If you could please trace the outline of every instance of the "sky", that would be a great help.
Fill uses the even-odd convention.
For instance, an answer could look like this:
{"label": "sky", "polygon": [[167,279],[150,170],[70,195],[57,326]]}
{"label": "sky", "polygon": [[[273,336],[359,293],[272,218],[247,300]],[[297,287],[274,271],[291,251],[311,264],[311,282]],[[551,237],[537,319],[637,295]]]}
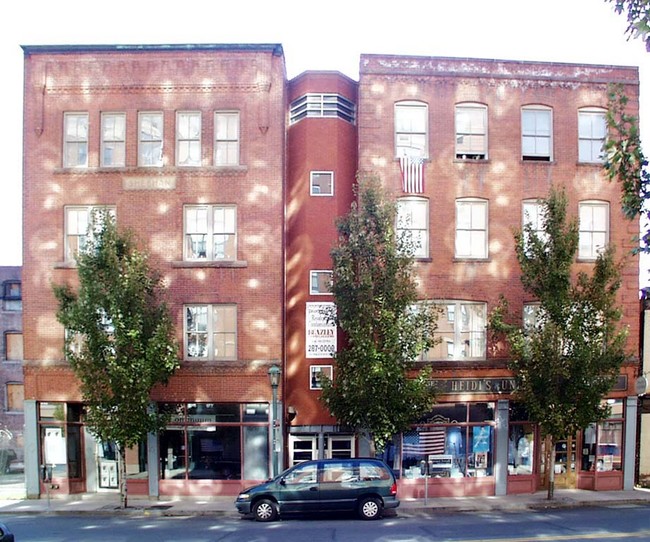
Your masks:
{"label": "sky", "polygon": [[[650,132],[650,56],[640,39],[628,40],[625,31],[627,25],[625,17],[614,12],[612,3],[600,0],[404,0],[397,2],[358,0],[315,2],[292,0],[113,0],[106,4],[89,0],[27,0],[12,3],[12,17],[5,15],[0,22],[0,92],[6,125],[0,132],[0,161],[4,171],[0,201],[0,265],[22,265],[22,137],[23,45],[119,44],[280,43],[284,50],[288,79],[308,70],[336,70],[358,81],[359,54],[389,54],[639,66],[641,82],[641,130]],[[644,154],[650,155],[650,142]]]}

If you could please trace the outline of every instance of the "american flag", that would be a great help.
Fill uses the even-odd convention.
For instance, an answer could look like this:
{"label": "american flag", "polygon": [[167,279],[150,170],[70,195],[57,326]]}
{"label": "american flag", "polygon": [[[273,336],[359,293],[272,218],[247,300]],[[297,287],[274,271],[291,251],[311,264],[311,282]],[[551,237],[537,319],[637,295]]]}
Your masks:
{"label": "american flag", "polygon": [[417,157],[401,156],[399,160],[402,179],[403,192],[408,193],[424,193],[424,159]]}
{"label": "american flag", "polygon": [[445,445],[446,433],[445,429],[435,429],[431,431],[418,432],[418,443],[412,444],[404,441],[403,446],[403,453],[411,455],[440,455],[445,453]]}

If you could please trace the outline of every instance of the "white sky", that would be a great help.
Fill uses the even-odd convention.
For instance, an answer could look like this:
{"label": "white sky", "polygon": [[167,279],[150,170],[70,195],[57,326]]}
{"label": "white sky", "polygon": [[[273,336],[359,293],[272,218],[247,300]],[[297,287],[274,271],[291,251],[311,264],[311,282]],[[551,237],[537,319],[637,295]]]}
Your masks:
{"label": "white sky", "polygon": [[24,2],[12,2],[12,17],[5,13],[0,22],[0,91],[6,125],[0,132],[0,160],[4,173],[0,198],[0,265],[22,265],[22,111],[23,55],[20,45],[217,43],[281,43],[284,49],[288,78],[292,78],[306,70],[337,70],[358,81],[359,54],[364,53],[483,58],[640,66],[641,74],[641,129],[650,130],[650,55],[640,40],[626,40],[626,18],[614,12],[612,4],[599,0],[406,0],[398,2],[358,0],[315,2],[292,0],[116,0],[100,3],[89,0],[28,0]]}

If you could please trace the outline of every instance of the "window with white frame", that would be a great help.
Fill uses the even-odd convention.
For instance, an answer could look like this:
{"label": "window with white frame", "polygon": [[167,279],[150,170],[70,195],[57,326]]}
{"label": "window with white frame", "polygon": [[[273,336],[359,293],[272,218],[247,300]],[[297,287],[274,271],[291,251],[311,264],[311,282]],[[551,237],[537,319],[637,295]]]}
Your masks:
{"label": "window with white frame", "polygon": [[427,199],[416,197],[407,197],[397,199],[396,228],[397,234],[403,238],[405,242],[413,248],[413,254],[415,258],[425,258],[429,257],[429,203]]}
{"label": "window with white frame", "polygon": [[579,203],[579,243],[578,258],[584,260],[595,260],[600,252],[608,245],[609,213],[609,203],[600,201],[584,201]]}
{"label": "window with white frame", "polygon": [[19,362],[23,360],[23,335],[19,332],[7,332],[5,335],[5,360],[11,362]]}
{"label": "window with white frame", "polygon": [[455,113],[455,133],[456,137],[455,148],[455,155],[457,159],[470,160],[484,160],[488,158],[487,117],[487,108],[485,105],[473,103],[456,104]]}
{"label": "window with white frame", "polygon": [[547,240],[547,235],[545,229],[545,204],[540,200],[525,200],[522,205],[522,232],[524,240],[524,245],[527,246],[528,242],[528,238],[527,227],[530,227],[537,237],[539,239],[544,242]]}
{"label": "window with white frame", "polygon": [[214,261],[219,260],[232,261],[237,259],[237,210],[235,205],[185,205],[184,210],[185,240],[185,252],[184,256],[186,260],[201,260]]}
{"label": "window with white frame", "polygon": [[394,111],[395,133],[395,153],[397,157],[428,158],[428,107],[426,103],[415,101],[403,101],[395,104]]}
{"label": "window with white frame", "polygon": [[523,326],[524,330],[530,330],[534,329],[537,325],[539,321],[540,311],[540,304],[536,302],[534,303],[525,303],[523,306]]}
{"label": "window with white frame", "polygon": [[310,195],[315,196],[333,196],[334,192],[334,173],[331,171],[310,171]]}
{"label": "window with white frame", "polygon": [[116,213],[116,208],[113,206],[65,206],[65,261],[71,262],[75,260],[79,252],[84,250],[88,241],[92,236],[101,226],[105,216],[111,216],[114,220]]}
{"label": "window with white frame", "polygon": [[322,295],[331,294],[332,276],[332,270],[310,270],[310,295]]}
{"label": "window with white frame", "polygon": [[215,144],[214,147],[214,162],[215,166],[235,166],[239,165],[240,159],[240,116],[238,111],[219,111],[215,112],[214,123]]}
{"label": "window with white frame", "polygon": [[438,326],[436,336],[441,340],[432,348],[422,354],[421,359],[425,361],[448,360],[477,360],[486,358],[487,336],[486,332],[487,322],[487,304],[479,302],[446,300],[435,302],[443,310],[437,322]]}
{"label": "window with white frame", "polygon": [[139,135],[138,144],[138,164],[142,167],[163,167],[163,147],[164,117],[162,112],[140,112],[138,118],[138,131]]}
{"label": "window with white frame", "polygon": [[460,199],[456,201],[456,230],[455,253],[456,258],[471,259],[484,259],[488,257],[488,201],[479,199],[467,198],[465,199]]}
{"label": "window with white frame", "polygon": [[602,163],[604,159],[603,154],[603,148],[607,134],[606,115],[606,111],[599,108],[585,108],[578,111],[578,134],[579,156],[579,162],[588,163]]}
{"label": "window with white frame", "polygon": [[176,115],[176,162],[178,166],[201,166],[201,113],[194,111],[179,111]]}
{"label": "window with white frame", "polygon": [[551,108],[543,106],[525,106],[521,111],[522,149],[522,159],[534,161],[550,161],[553,159],[552,154],[553,143],[552,138],[553,129],[552,122],[552,112]]}
{"label": "window with white frame", "polygon": [[199,305],[185,305],[184,332],[185,340],[184,342],[186,359],[223,360],[234,360],[237,356],[237,309],[235,304],[203,304]]}
{"label": "window with white frame", "polygon": [[64,113],[64,138],[63,161],[63,166],[67,168],[77,168],[88,167],[88,141],[89,119],[88,113]]}
{"label": "window with white frame", "polygon": [[311,365],[310,368],[310,390],[318,390],[322,389],[322,375],[326,376],[331,381],[333,374],[333,365]]}
{"label": "window with white frame", "polygon": [[103,167],[124,167],[126,164],[126,113],[110,113],[102,113],[101,118],[101,146],[100,165]]}
{"label": "window with white frame", "polygon": [[6,383],[6,408],[8,412],[22,412],[24,409],[24,387],[23,383],[13,382]]}

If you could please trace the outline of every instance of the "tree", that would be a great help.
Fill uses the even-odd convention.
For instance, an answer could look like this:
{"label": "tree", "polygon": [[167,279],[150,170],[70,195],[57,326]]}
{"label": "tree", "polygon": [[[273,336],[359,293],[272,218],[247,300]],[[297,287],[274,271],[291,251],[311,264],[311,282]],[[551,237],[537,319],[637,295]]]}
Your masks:
{"label": "tree", "polygon": [[624,214],[630,219],[640,217],[644,219],[642,225],[646,230],[641,236],[639,251],[650,254],[650,232],[647,228],[650,223],[650,209],[647,205],[650,195],[650,172],[648,168],[648,161],[643,152],[640,138],[638,117],[626,113],[626,107],[629,101],[621,85],[612,85],[608,93],[608,109],[607,116],[608,134],[604,148],[606,160],[604,166],[609,179],[620,183],[622,192],[621,203]]}
{"label": "tree", "polygon": [[[550,466],[555,464],[555,443],[606,417],[608,408],[601,402],[614,384],[625,357],[624,347],[626,332],[616,327],[622,315],[615,304],[617,291],[620,285],[619,266],[614,260],[614,249],[610,246],[598,256],[590,276],[586,272],[572,273],[572,266],[577,250],[579,237],[577,221],[566,217],[567,200],[564,193],[553,189],[543,204],[543,231],[538,235],[530,224],[515,233],[516,251],[522,274],[521,279],[525,290],[537,300],[533,321],[523,325],[510,312],[505,297],[490,315],[489,324],[497,339],[504,338],[510,349],[510,366],[517,384],[515,397],[527,410],[530,420],[539,424],[542,436],[546,438],[551,452]],[[548,499],[552,499],[554,491],[554,469],[549,467]]]}
{"label": "tree", "polygon": [[627,11],[627,17],[628,25],[626,32],[629,38],[641,38],[645,43],[647,51],[650,51],[650,0],[605,0],[606,2],[615,3],[615,11],[619,14]]}
{"label": "tree", "polygon": [[121,508],[127,508],[125,453],[127,449],[137,445],[151,432],[159,432],[166,424],[165,416],[151,407],[151,390],[156,384],[165,384],[178,366],[178,346],[174,337],[174,327],[162,297],[163,287],[161,277],[149,267],[147,255],[137,249],[132,233],[119,233],[114,220],[106,211],[93,216],[94,231],[89,233],[86,245],[77,257],[78,292],[69,285],[54,285],[54,292],[59,304],[57,318],[66,329],[65,356],[79,381],[85,407],[85,422],[89,430],[101,441],[114,442],[119,454]]}
{"label": "tree", "polygon": [[435,345],[434,333],[437,327],[437,309],[431,304],[418,302],[417,286],[413,276],[413,241],[406,235],[398,235],[396,228],[396,204],[388,201],[376,176],[359,180],[356,188],[357,202],[353,203],[350,212],[337,223],[339,243],[332,251],[333,267],[332,291],[337,311],[333,317],[344,334],[344,345],[335,355],[336,369],[333,381],[324,381],[322,399],[339,422],[369,436],[378,450],[382,450],[393,435],[408,428],[420,415],[430,409],[434,401],[434,394],[429,382],[429,370],[415,371],[414,361],[419,353]]}

